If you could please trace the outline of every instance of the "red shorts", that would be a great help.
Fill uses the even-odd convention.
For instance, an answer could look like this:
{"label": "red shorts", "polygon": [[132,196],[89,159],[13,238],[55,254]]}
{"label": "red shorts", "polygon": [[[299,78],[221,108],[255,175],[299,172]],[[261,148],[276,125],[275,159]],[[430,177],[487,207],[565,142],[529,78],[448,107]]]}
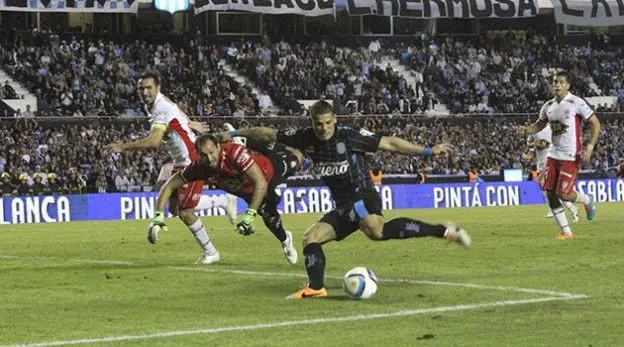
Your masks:
{"label": "red shorts", "polygon": [[[201,197],[204,185],[204,181],[192,181],[177,189],[175,193],[178,197],[176,198],[178,210],[191,209],[195,209],[197,206]],[[175,166],[172,171],[172,175],[179,171],[183,170],[185,166]]]}
{"label": "red shorts", "polygon": [[546,163],[539,176],[539,182],[543,191],[554,191],[559,193],[568,194],[572,192],[578,175],[579,167],[578,160],[559,160],[551,158],[548,158]]}

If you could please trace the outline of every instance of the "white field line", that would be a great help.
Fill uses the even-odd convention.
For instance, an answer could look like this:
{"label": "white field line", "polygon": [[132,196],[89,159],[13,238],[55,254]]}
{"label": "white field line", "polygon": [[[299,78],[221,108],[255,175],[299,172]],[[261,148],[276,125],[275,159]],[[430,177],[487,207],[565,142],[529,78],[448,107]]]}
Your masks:
{"label": "white field line", "polygon": [[[576,294],[547,290],[501,286],[493,286],[465,283],[446,282],[426,280],[396,279],[387,278],[378,278],[378,282],[397,283],[450,286],[477,289],[502,291],[513,292],[528,293],[552,296],[567,297],[577,297],[581,294]],[[278,272],[265,272],[229,269],[197,267],[170,267],[173,269],[187,271],[214,273],[228,273],[253,276],[284,277],[295,277],[306,278],[305,274],[298,273]],[[324,276],[327,278],[342,280],[342,277],[334,276]]]}
{"label": "white field line", "polygon": [[27,256],[18,256],[4,255],[0,255],[0,259],[11,260],[44,260],[65,261],[69,261],[78,262],[99,264],[118,265],[124,265],[133,266],[138,264],[131,262],[124,261],[106,260],[81,259],[73,258],[46,257],[42,256],[41,257]]}
{"label": "white field line", "polygon": [[498,307],[546,302],[578,299],[585,298],[585,295],[575,295],[577,296],[555,297],[550,297],[520,300],[510,300],[452,306],[448,306],[424,309],[396,311],[396,312],[359,315],[325,318],[306,320],[296,320],[249,325],[237,326],[229,326],[196,330],[185,330],[146,334],[114,336],[110,337],[68,340],[44,342],[0,346],[1,347],[38,347],[101,343],[121,341],[141,340],[188,335],[201,335],[237,331],[249,331],[282,327],[301,325],[308,325],[329,323],[336,322],[361,321],[375,319],[417,315],[430,313],[462,311]]}

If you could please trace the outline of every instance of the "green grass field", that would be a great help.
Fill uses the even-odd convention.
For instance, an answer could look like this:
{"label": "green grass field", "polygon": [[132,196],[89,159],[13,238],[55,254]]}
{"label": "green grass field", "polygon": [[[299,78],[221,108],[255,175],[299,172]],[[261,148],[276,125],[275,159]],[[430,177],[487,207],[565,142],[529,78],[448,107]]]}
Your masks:
{"label": "green grass field", "polygon": [[[569,242],[553,239],[559,230],[552,220],[545,219],[546,206],[388,211],[386,217],[407,216],[435,222],[453,219],[465,226],[474,240],[470,250],[432,238],[374,243],[360,234],[326,246],[328,298],[299,301],[284,300],[306,279],[300,253],[299,265],[288,265],[278,243],[264,227],[247,239],[235,233],[223,217],[203,218],[222,257],[222,264],[205,266],[191,265],[201,253],[190,234],[178,220],[170,220],[170,230],[156,246],[146,241],[146,221],[92,222],[0,226],[0,345],[29,344],[45,345],[90,344],[118,346],[265,345],[466,345],[605,346],[624,345],[624,204],[600,204],[596,220],[572,224],[578,239]],[[341,286],[341,275],[354,266],[368,266],[380,277],[379,290],[371,300],[356,301],[345,298]],[[285,215],[284,224],[295,233],[299,253],[302,233],[319,215]]]}

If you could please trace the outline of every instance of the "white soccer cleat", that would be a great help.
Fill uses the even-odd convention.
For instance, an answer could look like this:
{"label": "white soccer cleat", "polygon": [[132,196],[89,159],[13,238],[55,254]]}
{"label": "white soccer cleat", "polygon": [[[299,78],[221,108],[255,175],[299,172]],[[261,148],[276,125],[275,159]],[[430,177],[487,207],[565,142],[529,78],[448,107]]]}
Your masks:
{"label": "white soccer cleat", "polygon": [[233,195],[229,194],[227,196],[228,202],[224,209],[229,220],[232,225],[236,224],[237,216],[237,200],[236,202],[237,197]]}
{"label": "white soccer cleat", "polygon": [[194,263],[197,264],[211,264],[218,263],[220,260],[220,253],[218,252],[213,255],[208,255],[204,254]]}
{"label": "white soccer cleat", "polygon": [[449,242],[456,242],[465,247],[469,247],[471,244],[471,239],[467,232],[462,228],[459,227],[456,223],[452,222],[446,223],[447,229],[444,236]]}
{"label": "white soccer cleat", "polygon": [[551,211],[553,210],[549,210],[548,215],[547,213],[546,218],[553,218],[554,216],[553,212]]}
{"label": "white soccer cleat", "polygon": [[579,217],[579,209],[574,206],[573,205],[571,209],[570,210],[571,215],[572,213],[572,218],[574,222],[579,222],[580,218]]}
{"label": "white soccer cleat", "polygon": [[297,262],[298,257],[296,249],[294,248],[293,241],[293,237],[291,232],[289,231],[284,232],[286,233],[287,237],[285,241],[281,242],[284,254],[285,254],[286,258],[290,264],[296,264]]}

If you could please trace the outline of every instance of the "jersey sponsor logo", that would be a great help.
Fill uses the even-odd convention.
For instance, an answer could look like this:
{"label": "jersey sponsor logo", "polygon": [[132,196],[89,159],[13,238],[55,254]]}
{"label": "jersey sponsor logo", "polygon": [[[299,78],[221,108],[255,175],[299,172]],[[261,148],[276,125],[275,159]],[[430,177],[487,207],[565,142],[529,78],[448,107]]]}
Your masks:
{"label": "jersey sponsor logo", "polygon": [[237,161],[240,165],[244,165],[245,164],[252,159],[247,151],[242,151],[238,157]]}
{"label": "jersey sponsor logo", "polygon": [[555,136],[559,136],[565,133],[568,127],[567,125],[559,121],[551,121],[550,124],[552,131],[552,135]]}
{"label": "jersey sponsor logo", "polygon": [[367,130],[363,128],[361,128],[359,132],[360,132],[361,135],[366,136],[373,136],[374,134],[374,133]]}
{"label": "jersey sponsor logo", "polygon": [[328,163],[326,162],[322,162],[318,164],[317,169],[318,174],[322,176],[322,177],[342,175],[348,172],[349,165],[348,161],[344,161],[340,162],[332,162]]}
{"label": "jersey sponsor logo", "polygon": [[336,150],[338,154],[344,154],[346,151],[346,145],[342,142],[338,142],[336,145]]}

